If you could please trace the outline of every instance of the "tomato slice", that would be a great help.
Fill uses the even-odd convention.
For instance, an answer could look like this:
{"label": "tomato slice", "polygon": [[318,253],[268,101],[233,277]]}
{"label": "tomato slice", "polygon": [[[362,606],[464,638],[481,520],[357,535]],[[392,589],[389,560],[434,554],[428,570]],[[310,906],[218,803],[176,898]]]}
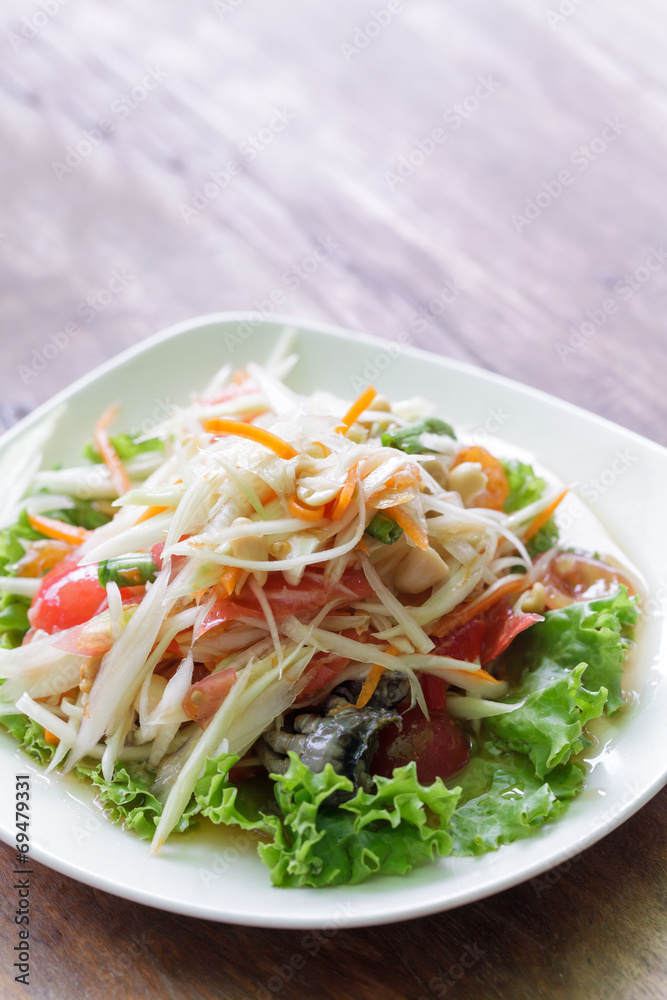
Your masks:
{"label": "tomato slice", "polygon": [[63,630],[87,622],[97,613],[106,598],[106,591],[98,583],[98,565],[93,565],[80,567],[76,560],[66,559],[44,576],[39,589],[33,600],[29,615],[30,622],[33,627],[51,633]]}
{"label": "tomato slice", "polygon": [[481,666],[485,666],[507,649],[516,636],[535,623],[543,620],[543,616],[531,613],[516,612],[508,600],[500,600],[486,614],[486,630],[484,635],[480,657]]}
{"label": "tomato slice", "polygon": [[[263,592],[277,621],[291,615],[297,615],[319,610],[334,598],[348,598],[350,603],[361,597],[370,596],[372,589],[361,572],[351,569],[345,572],[340,582],[334,586],[325,585],[322,574],[306,573],[297,587],[288,585],[280,573],[271,574],[263,588]],[[197,633],[197,639],[216,626],[242,616],[246,617],[263,618],[264,614],[255,595],[245,587],[238,599],[222,598],[216,601],[205,617]]]}
{"label": "tomato slice", "polygon": [[229,693],[236,680],[236,673],[233,667],[210,674],[192,685],[188,690],[181,704],[187,717],[195,721],[204,729]]}
{"label": "tomato slice", "polygon": [[394,769],[415,760],[418,778],[421,784],[431,784],[437,777],[448,778],[463,768],[470,759],[471,748],[468,738],[452,718],[445,713],[432,713],[429,721],[425,716],[418,706],[403,714],[403,729],[399,732],[395,726],[386,727],[379,735],[379,747],[371,763],[371,771],[381,776],[390,777]]}
{"label": "tomato slice", "polygon": [[483,618],[475,618],[455,630],[436,642],[436,645],[432,652],[436,655],[447,656],[469,662],[473,662],[480,657],[487,626]]}
{"label": "tomato slice", "polygon": [[311,660],[308,669],[310,676],[308,683],[299,696],[299,700],[316,695],[330,684],[350,663],[350,659],[325,652],[316,654]]}
{"label": "tomato slice", "polygon": [[430,674],[422,674],[420,680],[421,686],[429,713],[445,712],[447,703],[446,690],[446,683],[444,679]]}
{"label": "tomato slice", "polygon": [[[79,566],[76,559],[65,559],[44,576],[39,589],[33,600],[28,615],[32,628],[41,629],[51,634],[84,624],[101,611],[106,600],[106,590],[100,586],[98,579],[98,564]],[[124,601],[137,600],[137,593],[144,593],[143,588],[121,588],[120,593]]]}
{"label": "tomato slice", "polygon": [[478,661],[484,667],[506,650],[517,635],[538,621],[544,620],[542,615],[515,612],[510,602],[506,599],[501,599],[480,616],[463,625],[438,641],[433,651],[435,655],[448,656],[470,662]]}
{"label": "tomato slice", "polygon": [[[324,605],[335,598],[348,598],[350,603],[362,597],[370,596],[373,592],[362,572],[352,569],[347,569],[338,585],[331,586],[325,583],[322,574],[306,572],[297,586],[288,586],[281,574],[271,574],[263,590],[270,604],[275,616],[279,619],[291,614],[297,615],[304,612],[320,610]],[[244,602],[256,607],[259,606],[254,598],[244,596]]]}

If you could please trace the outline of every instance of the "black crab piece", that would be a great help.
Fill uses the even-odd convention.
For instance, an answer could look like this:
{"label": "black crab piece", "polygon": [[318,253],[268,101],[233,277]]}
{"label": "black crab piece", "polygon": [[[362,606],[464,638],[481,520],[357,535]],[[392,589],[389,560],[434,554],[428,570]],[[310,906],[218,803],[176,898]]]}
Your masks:
{"label": "black crab piece", "polygon": [[[289,766],[288,752],[293,750],[311,771],[319,774],[329,762],[335,772],[352,780],[355,792],[360,787],[371,793],[375,787],[368,768],[377,749],[379,733],[390,724],[402,725],[401,716],[392,708],[409,693],[409,683],[405,675],[396,673],[387,678],[383,676],[367,706],[357,709],[355,703],[362,685],[362,681],[349,681],[338,686],[330,695],[325,705],[326,714],[304,713],[297,715],[292,721],[294,732],[279,730],[267,730],[256,744],[255,748],[263,764],[270,773],[284,774]],[[350,798],[354,793],[340,791],[332,794],[326,802],[335,806]]]}

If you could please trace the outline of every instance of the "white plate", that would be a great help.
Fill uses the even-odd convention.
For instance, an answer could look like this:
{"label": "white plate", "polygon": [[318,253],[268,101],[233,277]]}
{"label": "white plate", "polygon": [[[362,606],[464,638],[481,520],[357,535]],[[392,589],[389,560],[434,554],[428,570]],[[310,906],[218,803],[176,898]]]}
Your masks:
{"label": "white plate", "polygon": [[532,837],[475,859],[444,859],[403,877],[380,877],[361,885],[317,890],[282,890],[271,887],[268,873],[249,842],[232,831],[208,830],[173,838],[156,858],[149,857],[147,843],[107,822],[92,803],[92,793],[76,779],[46,776],[22,754],[4,730],[0,737],[0,759],[4,776],[0,808],[0,836],[10,844],[14,842],[13,775],[29,772],[32,776],[32,853],[35,859],[78,880],[126,898],[184,914],[257,926],[295,928],[366,925],[400,920],[454,907],[505,889],[561,863],[600,839],[646,803],[667,782],[667,677],[664,618],[667,554],[664,507],[667,490],[667,451],[629,431],[561,401],[493,374],[417,350],[316,324],[304,325],[280,318],[264,323],[254,314],[218,314],[182,323],[144,342],[84,378],[24,420],[0,440],[0,457],[62,403],[67,403],[45,461],[74,463],[101,409],[113,401],[122,401],[125,427],[162,419],[170,405],[185,402],[226,359],[241,367],[249,358],[266,359],[278,332],[287,324],[297,329],[296,346],[301,361],[289,381],[298,391],[326,387],[345,397],[355,396],[364,378],[395,399],[420,394],[437,402],[439,414],[483,440],[494,434],[537,455],[591,504],[594,512],[646,578],[650,600],[629,680],[637,695],[618,719],[602,725],[597,755],[591,760],[585,789],[562,819],[541,829]]}

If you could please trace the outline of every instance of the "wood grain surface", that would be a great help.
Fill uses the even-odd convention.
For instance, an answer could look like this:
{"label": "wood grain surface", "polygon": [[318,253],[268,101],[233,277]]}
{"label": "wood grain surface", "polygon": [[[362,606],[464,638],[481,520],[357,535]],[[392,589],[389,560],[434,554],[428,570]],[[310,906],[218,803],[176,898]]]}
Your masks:
{"label": "wood grain surface", "polygon": [[[175,0],[4,0],[0,17],[0,168],[1,422],[6,426],[104,359],[170,323],[218,309],[250,309],[324,320],[411,342],[541,387],[667,444],[666,360],[667,216],[665,161],[667,142],[667,9],[661,0],[336,0],[179,2]],[[447,914],[382,928],[338,931],[331,937],[233,927],[178,917],[116,899],[38,866],[34,878],[34,961],[30,988],[12,982],[13,923],[8,903],[0,927],[0,996],[59,998],[387,998],[657,1000],[665,996],[667,973],[667,794],[663,792],[616,832],[549,876]],[[0,882],[11,893],[12,853],[3,846]]]}

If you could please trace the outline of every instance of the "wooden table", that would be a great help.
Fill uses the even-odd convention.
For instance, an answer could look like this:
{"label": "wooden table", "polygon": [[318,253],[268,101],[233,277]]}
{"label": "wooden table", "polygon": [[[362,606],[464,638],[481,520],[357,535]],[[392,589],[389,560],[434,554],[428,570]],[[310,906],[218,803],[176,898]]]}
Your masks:
{"label": "wooden table", "polygon": [[[321,319],[395,338],[407,331],[413,343],[496,370],[564,397],[667,444],[666,339],[667,238],[666,153],[667,10],[661,0],[381,0],[376,3],[245,0],[185,4],[174,0],[90,0],[83,2],[4,0],[0,70],[2,323],[1,418],[6,426],[79,375],[158,328],[206,311],[241,308]],[[551,876],[450,913],[378,929],[340,931],[315,943],[302,932],[253,930],[178,917],[122,901],[39,867],[35,879],[34,973],[29,990],[11,982],[12,913],[0,925],[2,996],[40,998],[166,997],[413,998],[663,998],[667,951],[665,932],[667,793],[663,792],[617,831]],[[2,848],[2,887],[9,886],[11,855]],[[304,963],[288,982],[285,961],[302,954]]]}

